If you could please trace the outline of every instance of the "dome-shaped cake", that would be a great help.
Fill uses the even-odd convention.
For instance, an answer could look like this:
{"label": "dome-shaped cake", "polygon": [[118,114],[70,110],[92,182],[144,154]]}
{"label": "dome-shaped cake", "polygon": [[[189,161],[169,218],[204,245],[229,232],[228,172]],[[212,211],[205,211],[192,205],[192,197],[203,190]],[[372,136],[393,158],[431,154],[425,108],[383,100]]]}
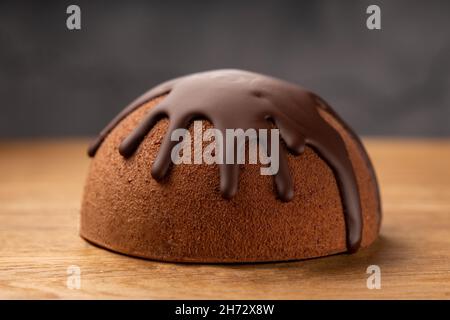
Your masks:
{"label": "dome-shaped cake", "polygon": [[[93,158],[85,187],[81,213],[81,236],[91,242],[103,247],[129,255],[164,261],[226,263],[295,260],[348,252],[352,253],[371,244],[378,235],[381,220],[380,197],[374,171],[363,145],[352,131],[321,98],[303,88],[275,78],[240,70],[219,70],[189,75],[166,82],[152,89],[125,108],[100,134],[90,147],[88,153]],[[216,163],[208,164],[201,162],[174,164],[171,156],[177,142],[170,139],[175,130],[185,128],[195,137],[193,120],[204,119],[199,130],[203,133],[212,128],[224,133],[229,129],[279,129],[278,171],[271,175],[260,175],[262,164]],[[228,152],[223,144],[213,141],[219,151]],[[208,143],[201,139],[200,144],[204,148]],[[195,142],[191,147],[194,154]]]}

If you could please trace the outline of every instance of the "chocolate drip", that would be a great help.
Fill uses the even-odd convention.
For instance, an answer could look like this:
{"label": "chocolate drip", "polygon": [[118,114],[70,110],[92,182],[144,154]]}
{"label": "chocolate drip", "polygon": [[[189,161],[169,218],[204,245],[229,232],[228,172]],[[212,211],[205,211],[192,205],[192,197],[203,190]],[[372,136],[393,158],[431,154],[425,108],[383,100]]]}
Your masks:
{"label": "chocolate drip", "polygon": [[[359,192],[353,167],[344,143],[338,132],[319,115],[317,108],[317,96],[297,86],[281,80],[249,72],[237,70],[220,70],[194,74],[169,81],[156,87],[133,102],[114,119],[100,134],[88,150],[89,155],[94,156],[101,143],[112,129],[129,114],[147,101],[161,95],[168,94],[162,102],[150,110],[148,114],[131,134],[123,140],[119,147],[120,154],[125,157],[132,156],[142,141],[159,119],[169,117],[169,127],[153,165],[151,173],[156,180],[160,180],[168,173],[171,162],[170,153],[176,142],[170,140],[172,131],[179,128],[187,128],[195,118],[204,118],[212,122],[213,126],[225,135],[225,129],[271,129],[271,121],[280,131],[281,136],[291,154],[300,155],[307,145],[314,149],[329,166],[335,175],[343,203],[347,236],[347,250],[354,253],[359,247],[362,235],[362,216]],[[279,162],[279,172],[273,177],[279,198],[284,201],[292,200],[294,192],[286,154],[280,145]],[[239,164],[220,164],[220,191],[225,198],[232,198],[237,193],[239,177]]]}

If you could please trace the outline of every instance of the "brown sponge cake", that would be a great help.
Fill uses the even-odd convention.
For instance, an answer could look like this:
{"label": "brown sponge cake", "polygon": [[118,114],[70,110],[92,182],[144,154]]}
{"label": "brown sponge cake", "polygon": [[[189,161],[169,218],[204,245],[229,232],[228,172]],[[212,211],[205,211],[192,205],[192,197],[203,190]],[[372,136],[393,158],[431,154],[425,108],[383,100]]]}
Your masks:
{"label": "brown sponge cake", "polygon": [[[81,236],[89,241],[106,248],[129,255],[164,261],[221,263],[277,261],[311,258],[349,251],[344,204],[335,172],[314,147],[307,144],[299,156],[287,152],[287,159],[293,186],[293,197],[287,201],[281,201],[275,190],[273,177],[260,175],[260,166],[249,164],[239,165],[240,171],[237,193],[230,198],[224,198],[221,193],[219,165],[195,164],[171,165],[170,172],[161,179],[153,178],[150,171],[169,128],[169,120],[165,117],[158,119],[131,156],[125,157],[119,152],[120,145],[139,126],[150,111],[168,100],[170,93],[166,91],[149,100],[144,96],[130,112],[116,119],[116,123],[107,130],[97,148],[91,164],[85,187],[81,213]],[[381,217],[379,194],[374,172],[363,146],[355,135],[321,99],[313,99],[315,108],[323,121],[336,131],[343,142],[356,179],[362,226],[359,247],[367,247],[375,240],[379,232]],[[214,126],[210,121],[203,129]],[[189,128],[192,134],[192,124]]]}

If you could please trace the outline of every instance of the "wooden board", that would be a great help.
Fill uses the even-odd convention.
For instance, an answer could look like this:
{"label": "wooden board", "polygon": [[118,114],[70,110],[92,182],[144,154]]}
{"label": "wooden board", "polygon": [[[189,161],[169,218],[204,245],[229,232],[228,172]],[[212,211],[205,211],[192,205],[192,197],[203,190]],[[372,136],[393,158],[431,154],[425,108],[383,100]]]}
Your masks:
{"label": "wooden board", "polygon": [[[0,298],[142,298],[161,299],[184,298],[247,299],[384,298],[450,298],[450,140],[428,140],[372,139],[365,142],[376,167],[381,186],[384,215],[381,236],[373,246],[354,255],[342,255],[288,263],[232,265],[198,265],[163,263],[132,258],[104,250],[87,243],[78,236],[78,220],[83,185],[89,162],[85,152],[87,141],[80,140],[0,142]],[[370,265],[378,265],[381,269],[381,289],[368,290],[366,269]],[[68,269],[72,264],[80,268],[81,289],[71,289],[67,287]]]}

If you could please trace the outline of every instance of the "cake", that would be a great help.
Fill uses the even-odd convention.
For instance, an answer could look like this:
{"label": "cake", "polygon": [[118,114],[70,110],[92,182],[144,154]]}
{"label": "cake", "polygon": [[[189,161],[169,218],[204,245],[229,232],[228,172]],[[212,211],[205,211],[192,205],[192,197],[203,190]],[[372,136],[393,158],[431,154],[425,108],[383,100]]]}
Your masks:
{"label": "cake", "polygon": [[[271,77],[242,70],[216,70],[188,75],[162,83],[135,100],[113,119],[90,145],[88,153],[92,158],[85,186],[81,210],[80,236],[92,243],[123,254],[155,260],[177,262],[216,263],[259,262],[297,260],[343,253],[354,253],[374,242],[379,232],[381,220],[380,196],[373,166],[359,138],[322,98],[302,87]],[[271,175],[261,175],[262,163],[175,163],[172,157],[176,142],[171,139],[175,130],[184,128],[194,136],[194,122],[202,119],[200,129],[203,134],[213,128],[225,134],[228,129],[264,129],[279,133],[278,170]],[[229,151],[216,140],[216,150]],[[206,141],[200,141],[201,146],[206,146]],[[269,149],[267,155],[276,154]]]}

